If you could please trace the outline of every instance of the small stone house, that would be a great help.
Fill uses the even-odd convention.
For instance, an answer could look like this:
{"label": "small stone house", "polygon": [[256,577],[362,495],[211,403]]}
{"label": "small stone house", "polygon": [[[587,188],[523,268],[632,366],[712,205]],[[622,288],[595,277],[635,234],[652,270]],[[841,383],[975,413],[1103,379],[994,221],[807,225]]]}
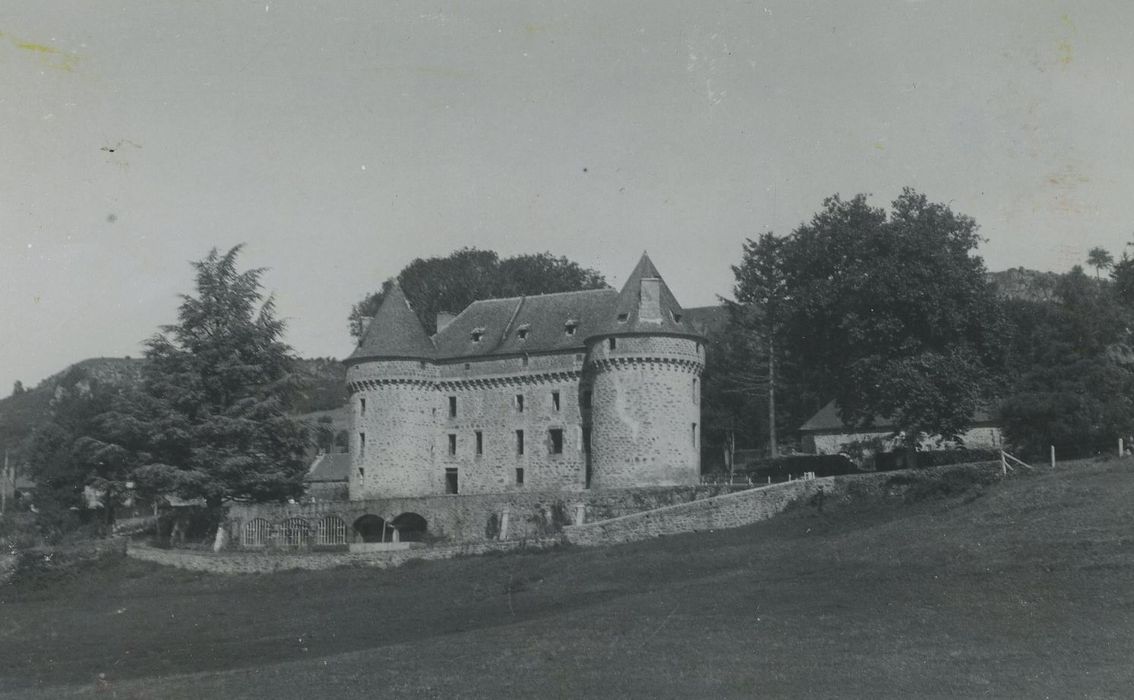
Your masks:
{"label": "small stone house", "polygon": [[[799,430],[801,437],[803,451],[812,454],[837,454],[846,450],[847,446],[857,442],[865,442],[876,439],[880,440],[885,448],[891,447],[897,428],[887,418],[875,417],[872,427],[856,429],[846,426],[839,416],[837,404],[833,399],[809,419]],[[936,435],[921,440],[921,449],[928,450],[952,447],[963,447],[973,449],[987,448],[996,449],[1002,446],[1002,433],[999,421],[987,412],[979,411],[972,416],[972,424],[959,443],[947,441],[939,445]]]}

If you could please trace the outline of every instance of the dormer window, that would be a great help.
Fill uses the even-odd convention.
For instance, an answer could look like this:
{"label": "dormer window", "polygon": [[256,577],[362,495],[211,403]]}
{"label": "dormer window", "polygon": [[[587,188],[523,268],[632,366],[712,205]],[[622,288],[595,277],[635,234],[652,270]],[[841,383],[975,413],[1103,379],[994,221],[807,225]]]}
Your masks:
{"label": "dormer window", "polygon": [[574,319],[570,319],[565,322],[565,331],[566,335],[571,336],[575,335],[579,322],[578,320]]}
{"label": "dormer window", "polygon": [[527,338],[530,328],[529,324],[525,324],[518,327],[517,332],[517,336],[519,340],[524,340]]}
{"label": "dormer window", "polygon": [[676,312],[672,312],[672,316],[675,323],[681,323],[682,319],[682,314]]}
{"label": "dormer window", "polygon": [[470,336],[473,342],[476,343],[480,342],[485,332],[485,328],[481,327],[472,329]]}
{"label": "dormer window", "polygon": [[617,321],[621,323],[623,323],[627,322],[628,318],[628,313],[619,313],[617,316]]}

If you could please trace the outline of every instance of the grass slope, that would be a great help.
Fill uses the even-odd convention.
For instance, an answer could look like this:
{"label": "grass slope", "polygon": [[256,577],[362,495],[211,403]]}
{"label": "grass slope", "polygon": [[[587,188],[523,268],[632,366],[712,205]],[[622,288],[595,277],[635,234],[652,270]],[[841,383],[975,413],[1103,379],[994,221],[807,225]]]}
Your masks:
{"label": "grass slope", "polygon": [[1122,697],[1134,686],[1134,461],[1074,466],[965,491],[952,484],[935,493],[895,495],[889,503],[812,504],[756,526],[600,549],[579,549],[424,563],[390,571],[350,570],[217,578],[130,562],[85,573],[81,579],[0,589],[0,689],[21,697],[103,696],[108,697],[694,697],[808,696],[829,697]]}

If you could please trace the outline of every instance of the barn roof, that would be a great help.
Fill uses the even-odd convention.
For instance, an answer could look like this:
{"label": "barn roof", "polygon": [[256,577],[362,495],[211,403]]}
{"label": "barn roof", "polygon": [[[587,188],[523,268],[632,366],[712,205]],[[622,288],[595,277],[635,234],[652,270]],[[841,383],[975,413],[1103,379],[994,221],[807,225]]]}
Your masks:
{"label": "barn roof", "polygon": [[[799,432],[841,432],[851,430],[838,415],[838,403],[832,399],[799,428]],[[896,427],[889,418],[875,416],[869,430],[892,430]],[[987,410],[979,409],[971,416],[972,424],[993,423],[996,419]]]}

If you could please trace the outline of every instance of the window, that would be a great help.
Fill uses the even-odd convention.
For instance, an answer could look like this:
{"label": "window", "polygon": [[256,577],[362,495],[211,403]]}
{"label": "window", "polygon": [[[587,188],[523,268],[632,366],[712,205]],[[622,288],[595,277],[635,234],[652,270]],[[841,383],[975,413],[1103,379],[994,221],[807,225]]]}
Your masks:
{"label": "window", "polygon": [[628,313],[618,313],[617,318],[618,322],[623,323],[627,321],[628,319]]}
{"label": "window", "polygon": [[359,432],[359,457],[365,457],[366,437],[365,432]]}
{"label": "window", "polygon": [[524,455],[524,430],[516,430],[516,441],[517,455]]}
{"label": "window", "polygon": [[457,417],[457,396],[448,396],[449,408],[449,417]]}
{"label": "window", "polygon": [[518,339],[523,340],[527,338],[529,332],[530,326],[526,324],[519,327],[517,331],[517,335]]}
{"label": "window", "polygon": [[672,314],[673,319],[675,323],[681,323],[682,319],[682,314],[674,312]]}
{"label": "window", "polygon": [[366,414],[366,399],[361,397],[359,401],[360,412],[361,416]]}
{"label": "window", "polygon": [[608,339],[608,344],[609,350],[615,350],[617,346],[616,338],[612,337]]}
{"label": "window", "polygon": [[455,456],[457,452],[457,434],[448,434],[448,454],[451,456]]}
{"label": "window", "polygon": [[470,334],[471,340],[475,343],[479,343],[481,340],[485,332],[485,328],[478,328],[473,329]]}
{"label": "window", "polygon": [[582,395],[582,408],[586,409],[590,409],[592,405],[592,390],[585,390]]}
{"label": "window", "polygon": [[524,468],[515,468],[515,484],[518,486],[522,486],[524,483]]}
{"label": "window", "polygon": [[565,322],[565,331],[566,335],[570,336],[574,336],[579,322],[573,319],[571,319]]}
{"label": "window", "polygon": [[692,399],[693,403],[697,403],[698,397],[698,379],[693,377],[692,384]]}
{"label": "window", "polygon": [[693,447],[697,447],[697,424],[692,422],[691,427],[691,439]]}
{"label": "window", "polygon": [[364,477],[365,475],[365,470],[363,467],[359,467],[358,470],[358,475],[360,479]]}
{"label": "window", "polygon": [[482,431],[475,431],[476,445],[476,455],[483,455],[483,435]]}
{"label": "window", "polygon": [[515,397],[515,405],[518,412],[522,413],[524,410],[524,398],[523,394],[516,394]]}
{"label": "window", "polygon": [[445,473],[445,494],[459,494],[458,470],[455,468],[446,468]]}
{"label": "window", "polygon": [[549,430],[550,446],[550,454],[562,454],[563,450],[563,430],[556,428]]}
{"label": "window", "polygon": [[560,391],[553,391],[551,397],[552,395],[552,405],[554,411],[559,411],[561,406],[560,397]]}

